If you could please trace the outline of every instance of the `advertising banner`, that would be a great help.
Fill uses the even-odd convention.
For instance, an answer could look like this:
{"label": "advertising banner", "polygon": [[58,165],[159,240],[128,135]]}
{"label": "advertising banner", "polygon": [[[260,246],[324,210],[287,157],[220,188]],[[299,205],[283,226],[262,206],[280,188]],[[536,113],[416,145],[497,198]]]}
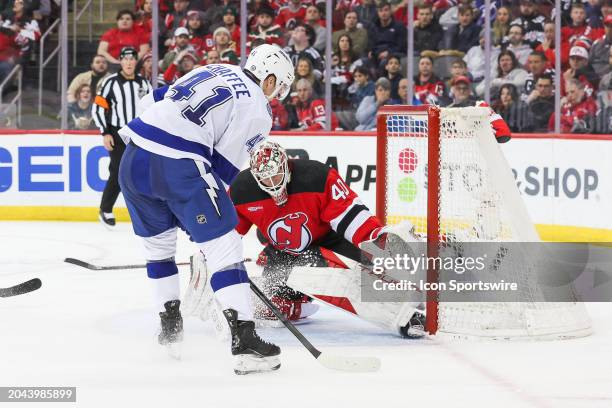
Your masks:
{"label": "advertising banner", "polygon": [[[604,236],[611,237],[612,217],[609,210],[612,206],[612,161],[612,140],[548,138],[516,138],[500,147],[507,158],[532,220],[542,228],[565,228],[569,234],[572,227],[603,231]],[[98,135],[86,134],[67,134],[52,131],[48,133],[20,134],[0,134],[0,219],[8,219],[1,215],[3,207],[12,209],[12,219],[18,218],[20,207],[38,207],[42,212],[53,207],[76,208],[97,208],[108,173],[109,158]],[[285,134],[277,132],[272,138],[287,148],[291,157],[307,158],[320,161],[337,169],[348,185],[359,194],[366,205],[374,212],[376,205],[376,139],[373,134],[326,133],[312,134]],[[116,207],[126,207],[121,197]],[[25,212],[23,218],[28,219],[30,212]]]}

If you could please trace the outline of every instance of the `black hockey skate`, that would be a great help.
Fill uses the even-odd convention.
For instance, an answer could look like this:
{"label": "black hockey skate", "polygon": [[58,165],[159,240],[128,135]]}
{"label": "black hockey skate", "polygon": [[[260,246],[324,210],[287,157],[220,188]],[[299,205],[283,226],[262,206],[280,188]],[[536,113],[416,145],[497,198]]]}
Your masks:
{"label": "black hockey skate", "polygon": [[425,315],[419,311],[417,309],[412,316],[408,324],[400,328],[400,332],[403,337],[411,339],[417,339],[421,338],[425,336]]}
{"label": "black hockey skate", "polygon": [[113,230],[116,225],[116,220],[113,214],[111,213],[106,213],[101,210],[99,210],[99,219],[102,224],[109,230]]}
{"label": "black hockey skate", "polygon": [[230,328],[232,340],[231,349],[232,355],[237,356],[237,363],[234,369],[234,373],[241,375],[278,370],[280,367],[280,360],[278,357],[280,353],[280,348],[274,344],[266,342],[259,337],[255,330],[255,325],[253,321],[242,321],[237,319],[237,312],[232,309],[227,309],[223,311]]}
{"label": "black hockey skate", "polygon": [[180,307],[180,300],[173,300],[165,303],[164,306],[166,310],[159,313],[161,320],[161,331],[158,337],[158,341],[160,345],[167,346],[170,356],[176,359],[180,359],[180,344],[183,340],[183,320],[179,309]]}

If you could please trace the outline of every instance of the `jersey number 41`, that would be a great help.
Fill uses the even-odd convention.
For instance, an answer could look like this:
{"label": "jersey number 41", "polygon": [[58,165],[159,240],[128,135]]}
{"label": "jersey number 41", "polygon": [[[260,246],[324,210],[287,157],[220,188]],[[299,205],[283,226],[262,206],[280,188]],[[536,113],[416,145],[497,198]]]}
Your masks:
{"label": "jersey number 41", "polygon": [[[228,87],[220,86],[212,87],[212,93],[199,102],[196,106],[190,105],[182,110],[182,116],[199,126],[205,126],[205,116],[214,108],[223,104],[232,98],[232,92]],[[181,82],[176,83],[170,90],[168,97],[174,101],[186,101],[190,99],[196,94],[195,87],[216,76],[217,75],[205,70],[196,74]]]}

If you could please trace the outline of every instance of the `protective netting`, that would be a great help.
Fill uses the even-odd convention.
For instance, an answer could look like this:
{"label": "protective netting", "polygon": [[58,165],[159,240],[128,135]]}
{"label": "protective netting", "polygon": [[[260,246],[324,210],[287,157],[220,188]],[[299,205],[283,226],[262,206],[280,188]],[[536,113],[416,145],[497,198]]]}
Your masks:
{"label": "protective netting", "polygon": [[[439,130],[429,129],[427,111],[417,109],[386,114],[386,163],[379,163],[379,170],[384,164],[386,181],[385,204],[386,224],[394,224],[407,219],[414,225],[417,233],[427,236],[427,192],[429,188],[438,188],[436,205],[438,210],[440,242],[537,242],[539,238],[523,204],[509,167],[495,140],[489,121],[489,108],[469,108],[444,108],[439,110]],[[517,283],[523,292],[519,298],[532,301],[518,303],[478,302],[478,298],[472,303],[444,302],[444,294],[440,294],[438,310],[438,333],[459,337],[520,338],[538,339],[579,337],[590,334],[590,321],[582,303],[573,301],[573,293],[568,293],[568,302],[542,302],[542,288],[538,287],[534,271],[524,261],[526,253],[509,253],[500,274]],[[439,174],[439,185],[428,185],[428,168],[434,165],[428,163],[428,137],[440,137]]]}

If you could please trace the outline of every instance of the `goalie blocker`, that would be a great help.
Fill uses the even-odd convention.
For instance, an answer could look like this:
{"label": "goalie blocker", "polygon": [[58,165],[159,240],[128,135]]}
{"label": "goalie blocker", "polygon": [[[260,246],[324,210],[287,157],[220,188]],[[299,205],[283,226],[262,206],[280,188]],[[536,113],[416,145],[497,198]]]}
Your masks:
{"label": "goalie blocker", "polygon": [[[266,246],[258,258],[258,263],[264,267],[262,277],[258,283],[268,298],[291,320],[298,321],[314,313],[317,307],[311,303],[313,297],[398,333],[405,330],[414,314],[414,325],[419,326],[423,317],[419,314],[415,316],[415,303],[384,304],[360,302],[358,264],[362,256],[358,246],[362,243],[384,235],[383,226],[342,179],[336,170],[316,161],[308,160],[289,160],[284,149],[276,143],[266,142],[251,154],[250,169],[242,171],[231,185],[230,195],[236,207],[239,220],[237,231],[244,236],[254,224],[258,229],[258,234]],[[210,291],[202,282],[206,280],[202,257],[197,257],[192,268],[194,273],[184,302],[184,313],[198,315],[204,319],[220,320],[209,295]],[[304,268],[299,275],[309,270],[319,283],[300,286],[299,291],[287,285],[287,280],[295,267]],[[264,305],[255,300],[256,317],[262,320],[276,320]],[[347,285],[343,292],[347,296],[336,296],[339,292],[338,283]],[[334,279],[343,275],[329,268],[341,268],[347,279]]]}

